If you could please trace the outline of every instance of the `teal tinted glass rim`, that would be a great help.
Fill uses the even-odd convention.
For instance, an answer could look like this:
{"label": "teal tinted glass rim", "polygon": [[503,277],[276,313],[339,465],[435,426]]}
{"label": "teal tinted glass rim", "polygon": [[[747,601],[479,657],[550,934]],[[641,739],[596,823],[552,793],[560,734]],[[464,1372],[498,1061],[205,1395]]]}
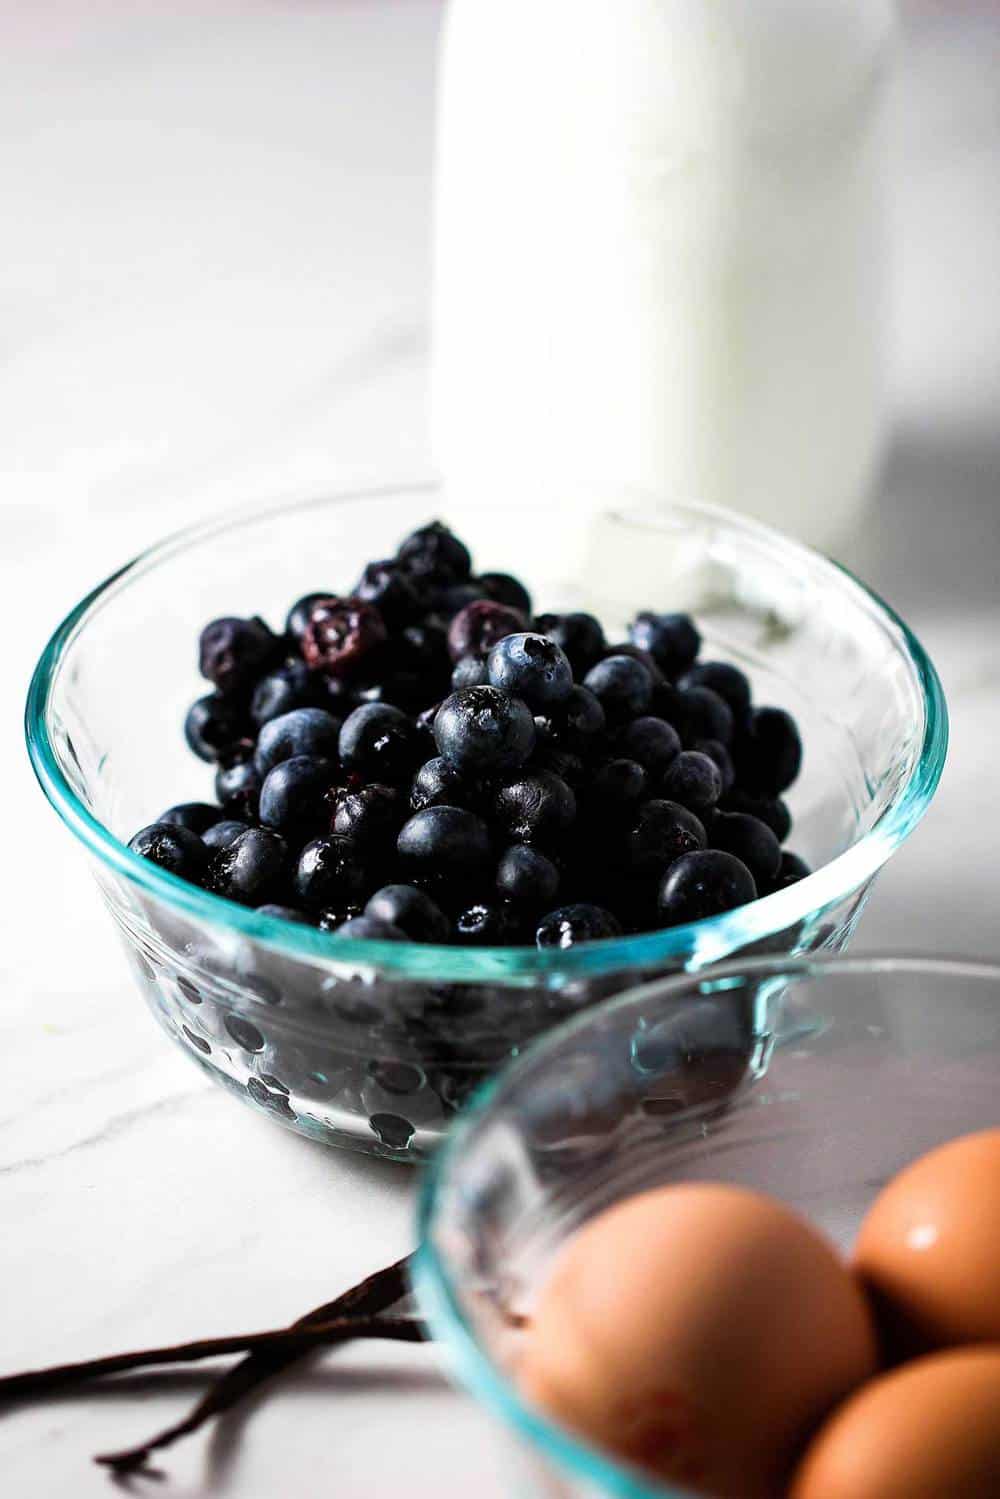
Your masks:
{"label": "teal tinted glass rim", "polygon": [[680,998],[730,979],[780,977],[864,977],[907,973],[944,980],[961,976],[991,983],[997,990],[1000,1009],[1000,961],[889,953],[873,955],[830,955],[797,958],[765,957],[719,963],[707,971],[682,974],[637,986],[563,1023],[531,1043],[517,1060],[479,1088],[465,1106],[422,1175],[417,1206],[417,1235],[413,1279],[420,1307],[435,1341],[440,1341],[455,1379],[552,1464],[609,1494],[628,1499],[695,1499],[690,1490],[651,1484],[522,1400],[515,1386],[485,1352],[463,1310],[458,1291],[433,1239],[439,1201],[450,1188],[451,1173],[463,1160],[469,1140],[521,1074],[578,1035],[587,1034],[598,1015],[603,1020],[646,999]]}
{"label": "teal tinted glass rim", "polygon": [[[597,975],[671,961],[704,962],[784,930],[834,904],[869,881],[921,819],[941,778],[948,742],[947,710],[939,677],[921,643],[895,611],[847,569],[766,526],[714,506],[687,504],[662,507],[643,524],[691,519],[718,524],[787,553],[789,559],[829,573],[836,586],[879,622],[910,662],[921,693],[924,715],[923,740],[908,778],[875,826],[847,850],[795,885],[720,916],[656,932],[589,943],[567,951],[486,947],[473,949],[353,939],[349,959],[406,978],[468,983],[515,982]],[[346,956],[327,933],[244,908],[188,883],[136,855],[92,814],[67,780],[51,738],[48,710],[64,655],[86,627],[88,618],[119,592],[174,555],[212,537],[295,510],[411,496],[428,504],[440,502],[442,491],[436,483],[420,482],[351,490],[238,509],[174,533],[145,550],[92,590],[62,621],[43,650],[29,685],[24,728],[32,765],[44,793],[67,826],[100,862],[141,890],[196,919],[221,926],[299,960],[336,962]]]}

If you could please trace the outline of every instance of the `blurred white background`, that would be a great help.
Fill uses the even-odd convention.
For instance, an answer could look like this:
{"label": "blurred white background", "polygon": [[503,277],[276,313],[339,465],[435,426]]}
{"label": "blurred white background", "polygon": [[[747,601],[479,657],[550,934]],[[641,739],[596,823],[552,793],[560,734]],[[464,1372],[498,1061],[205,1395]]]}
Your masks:
{"label": "blurred white background", "polygon": [[[0,1180],[5,1366],[291,1316],[409,1245],[409,1177],[316,1150],[237,1110],[167,1049],[140,1007],[78,854],[31,782],[18,726],[29,669],[52,626],[83,592],[148,541],[200,514],[262,495],[428,471],[425,421],[432,112],[439,0],[47,0],[43,6],[0,0],[0,565],[3,832],[0,884]],[[895,108],[893,439],[878,499],[845,558],[914,624],[940,665],[953,710],[954,747],[940,795],[926,823],[880,882],[859,945],[996,952],[997,882],[993,813],[1000,799],[1000,663],[1000,6],[993,0],[906,3]],[[501,1493],[478,1416],[415,1371],[429,1355],[393,1353],[343,1387],[306,1376],[247,1428],[171,1459],[162,1494],[465,1494],[470,1467],[483,1496]],[[108,1488],[88,1454],[177,1414],[190,1385],[152,1384],[141,1399],[71,1401],[0,1422],[0,1464],[10,1494],[95,1494]]]}

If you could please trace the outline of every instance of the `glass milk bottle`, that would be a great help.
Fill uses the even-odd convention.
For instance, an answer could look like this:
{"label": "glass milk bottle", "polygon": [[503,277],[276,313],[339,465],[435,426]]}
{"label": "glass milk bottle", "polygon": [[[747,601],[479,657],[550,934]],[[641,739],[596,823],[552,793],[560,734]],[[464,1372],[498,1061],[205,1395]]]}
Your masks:
{"label": "glass milk bottle", "polygon": [[865,502],[878,453],[882,418],[883,283],[881,117],[892,31],[892,0],[450,0],[442,42],[436,187],[432,411],[435,455],[446,479],[465,488],[543,483],[561,496],[627,486],[672,500],[706,500],[746,511],[818,545],[836,546]]}

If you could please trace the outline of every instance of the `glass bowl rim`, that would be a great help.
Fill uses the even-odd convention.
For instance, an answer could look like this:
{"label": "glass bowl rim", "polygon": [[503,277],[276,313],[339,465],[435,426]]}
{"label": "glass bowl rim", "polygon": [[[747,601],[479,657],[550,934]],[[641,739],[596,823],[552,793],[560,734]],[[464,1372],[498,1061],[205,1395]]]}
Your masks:
{"label": "glass bowl rim", "polygon": [[[567,950],[524,947],[471,948],[352,939],[349,952],[338,952],[328,933],[245,908],[187,882],[135,854],[92,814],[67,780],[49,733],[51,698],[63,659],[94,614],[144,575],[178,554],[227,531],[237,531],[286,512],[412,495],[439,501],[446,492],[438,481],[420,480],[338,490],[242,506],[171,533],[135,556],[88,593],[63,619],[45,646],[32,674],[25,710],[25,737],[35,776],[58,815],[99,862],[154,897],[196,919],[221,926],[299,960],[369,965],[401,977],[463,983],[502,982],[527,983],[549,975],[593,975],[691,957],[708,962],[713,946],[720,956],[783,930],[841,899],[873,876],[921,820],[940,781],[948,744],[948,711],[938,674],[918,638],[887,603],[848,569],[766,525],[709,504],[661,504],[653,515],[641,514],[644,525],[695,517],[743,534],[828,573],[833,585],[877,621],[908,661],[920,690],[924,715],[924,739],[909,774],[876,824],[843,852],[794,885],[717,916],[658,931],[591,942]],[[628,514],[628,507],[610,506],[608,515]]]}
{"label": "glass bowl rim", "polygon": [[446,1187],[453,1163],[461,1160],[467,1140],[520,1071],[576,1034],[586,1032],[597,1015],[606,1016],[655,994],[659,998],[689,994],[694,987],[743,976],[756,977],[850,975],[891,973],[970,977],[1000,985],[1000,960],[898,953],[788,957],[772,956],[735,960],[638,985],[578,1015],[540,1036],[516,1059],[478,1089],[456,1119],[421,1177],[416,1211],[418,1244],[414,1256],[413,1281],[420,1309],[434,1341],[441,1344],[449,1370],[469,1393],[559,1469],[621,1499],[693,1499],[692,1491],[644,1481],[639,1474],[523,1401],[514,1384],[485,1352],[464,1313],[451,1276],[432,1239],[438,1202]]}

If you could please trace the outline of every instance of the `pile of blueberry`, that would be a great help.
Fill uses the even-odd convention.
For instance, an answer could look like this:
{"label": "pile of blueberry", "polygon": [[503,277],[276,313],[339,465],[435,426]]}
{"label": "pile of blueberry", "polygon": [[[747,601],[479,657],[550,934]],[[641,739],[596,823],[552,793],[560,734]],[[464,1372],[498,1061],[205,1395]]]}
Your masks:
{"label": "pile of blueberry", "polygon": [[370,563],[350,593],[314,592],[295,602],[279,635],[257,617],[214,619],[200,636],[200,670],[214,688],[189,709],[184,732],[194,754],[216,765],[216,805],[188,803],[173,807],[131,839],[131,849],[184,879],[242,904],[350,939],[555,947],[686,923],[732,909],[803,878],[808,867],[782,846],[792,823],[782,795],[798,774],[803,749],[794,720],[778,707],[753,707],[747,676],[725,661],[699,661],[700,634],[688,615],[639,612],[624,643],[608,643],[598,619],[587,613],[535,614],[524,584],[504,572],[473,575],[469,550],[438,521],[409,535],[393,558]]}

